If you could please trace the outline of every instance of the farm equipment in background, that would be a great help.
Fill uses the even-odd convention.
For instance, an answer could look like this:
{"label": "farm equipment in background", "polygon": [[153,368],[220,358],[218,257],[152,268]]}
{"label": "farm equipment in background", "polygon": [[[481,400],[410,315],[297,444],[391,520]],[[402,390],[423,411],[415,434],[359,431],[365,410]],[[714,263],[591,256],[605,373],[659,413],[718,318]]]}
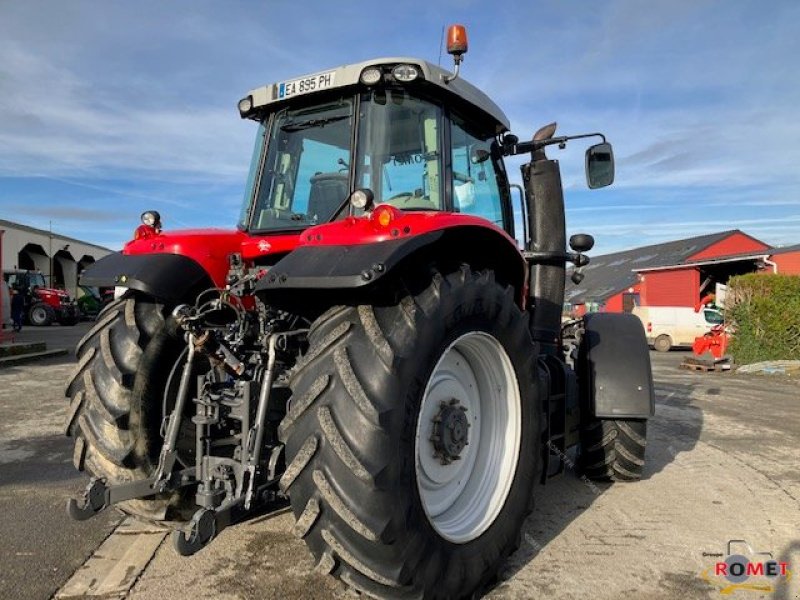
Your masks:
{"label": "farm equipment in background", "polygon": [[[82,275],[84,285],[115,285],[123,295],[106,308],[76,350],[80,366],[66,386],[70,404],[66,432],[75,438],[75,465],[94,476],[82,497],[68,501],[69,515],[83,520],[112,505],[145,518],[180,522],[172,538],[177,552],[190,556],[212,542],[223,528],[264,508],[292,504],[296,533],[316,556],[318,569],[373,597],[469,598],[490,584],[520,541],[522,523],[532,509],[534,484],[564,472],[567,451],[578,447],[578,461],[587,478],[617,481],[638,480],[644,469],[647,419],[654,414],[654,392],[646,339],[638,318],[628,314],[595,314],[561,325],[567,262],[583,268],[594,240],[584,233],[567,239],[559,162],[547,158],[545,148],[588,137],[602,138],[585,153],[589,188],[609,186],[615,177],[612,149],[601,134],[556,137],[553,123],[523,142],[509,132],[509,119],[485,94],[458,76],[467,43],[464,27],[454,26],[448,33],[448,50],[456,59],[454,73],[414,58],[375,59],[255,89],[238,103],[241,116],[260,123],[239,229],[162,232],[160,214],[147,210],[133,239],[122,252],[96,262]],[[522,170],[523,198],[515,208],[503,158],[529,153]],[[523,213],[523,249],[514,240],[514,209]]]}
{"label": "farm equipment in background", "polygon": [[36,271],[22,270],[8,270],[3,272],[3,276],[9,287],[14,289],[25,298],[25,318],[27,323],[34,326],[47,326],[54,322],[64,325],[75,325],[80,319],[80,314],[76,303],[65,290],[48,287],[42,274]]}
{"label": "farm equipment in background", "polygon": [[92,319],[96,318],[105,306],[113,300],[113,288],[100,289],[100,288],[83,285],[79,285],[76,294],[76,302],[82,319]]}
{"label": "farm equipment in background", "polygon": [[715,326],[703,335],[696,338],[692,346],[693,353],[696,357],[687,357],[681,364],[682,368],[693,370],[708,371],[726,371],[731,369],[731,359],[726,355],[731,336],[730,328],[721,323]]}
{"label": "farm equipment in background", "polygon": [[709,352],[715,360],[722,360],[726,353],[730,337],[724,325],[720,324],[715,326],[707,333],[695,339],[692,348],[694,355],[701,356],[707,352]]}

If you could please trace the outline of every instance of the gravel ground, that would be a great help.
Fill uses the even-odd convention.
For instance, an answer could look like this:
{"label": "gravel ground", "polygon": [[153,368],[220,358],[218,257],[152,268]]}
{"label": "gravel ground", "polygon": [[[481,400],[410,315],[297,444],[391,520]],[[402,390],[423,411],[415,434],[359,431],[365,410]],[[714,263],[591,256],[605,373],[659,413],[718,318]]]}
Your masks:
{"label": "gravel ground", "polygon": [[[0,599],[48,599],[91,554],[121,520],[113,510],[83,524],[70,520],[66,513],[66,498],[84,487],[87,479],[72,466],[72,440],[64,436],[63,430],[67,404],[63,394],[64,384],[74,365],[74,355],[34,363],[3,367],[0,371]],[[17,341],[46,341],[49,348],[73,348],[78,339],[88,330],[90,324],[84,323],[73,327],[25,328]]]}
{"label": "gravel ground", "polygon": [[[497,586],[487,594],[492,598],[718,598],[723,584],[710,574],[707,582],[701,575],[720,558],[708,555],[726,553],[728,539],[746,539],[755,551],[771,551],[774,557],[800,569],[800,475],[797,456],[800,440],[800,380],[796,377],[689,372],[677,368],[685,353],[652,354],[657,391],[657,416],[649,422],[646,477],[636,484],[588,485],[570,471],[536,490],[536,510],[524,525],[522,546],[510,559]],[[85,523],[71,523],[63,513],[64,497],[79,490],[85,481],[71,466],[70,441],[60,433],[66,405],[60,394],[71,365],[66,358],[0,370],[0,557],[0,597],[48,598],[89,555],[119,521],[113,510]],[[326,598],[347,596],[348,592],[334,580],[316,574],[310,552],[291,534],[292,516],[286,512],[261,517],[225,530],[211,546],[190,559],[177,556],[167,538],[127,596],[135,600],[220,598],[225,599]],[[800,579],[772,582],[775,592],[737,591],[731,597],[800,599]],[[72,346],[80,330],[52,328],[47,337],[70,336],[65,340],[52,339],[52,345]]]}
{"label": "gravel ground", "polygon": [[[708,554],[725,553],[730,539],[746,539],[756,551],[770,551],[778,558],[800,566],[800,477],[797,454],[800,443],[800,383],[796,378],[692,372],[677,368],[685,353],[652,354],[657,391],[657,410],[648,432],[647,464],[644,481],[635,483],[586,485],[572,472],[537,489],[537,509],[525,524],[522,547],[509,560],[501,581],[487,596],[498,599],[546,598],[550,599],[675,598],[721,598],[722,582],[700,576],[719,559]],[[331,579],[318,576],[306,547],[291,535],[292,515],[283,514],[246,523],[226,530],[212,546],[192,558],[180,558],[165,542],[128,597],[136,600],[194,598],[254,599],[281,598],[326,598],[344,596],[348,593]],[[733,597],[800,599],[800,585],[796,579],[788,586],[779,584],[772,594],[738,590]]]}

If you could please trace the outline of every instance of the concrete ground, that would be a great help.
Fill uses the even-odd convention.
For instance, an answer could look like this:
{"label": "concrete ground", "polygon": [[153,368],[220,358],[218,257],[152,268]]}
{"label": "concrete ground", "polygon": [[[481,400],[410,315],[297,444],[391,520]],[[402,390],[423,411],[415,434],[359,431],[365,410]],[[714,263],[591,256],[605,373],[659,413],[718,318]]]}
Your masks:
{"label": "concrete ground", "polygon": [[[677,368],[686,352],[652,353],[657,393],[657,410],[648,432],[647,463],[644,480],[634,484],[586,484],[572,472],[537,489],[537,508],[524,527],[522,547],[509,560],[499,584],[487,596],[499,599],[513,599],[716,598],[725,585],[711,576],[706,582],[701,574],[722,559],[707,555],[725,553],[728,540],[745,539],[756,552],[765,551],[800,568],[800,476],[797,451],[800,446],[800,383],[797,379],[691,372]],[[313,572],[314,562],[302,543],[291,536],[292,516],[287,514],[227,529],[216,543],[193,558],[181,558],[165,543],[128,597],[137,600],[168,598],[324,598],[347,595],[343,588]],[[790,586],[776,585],[774,592],[737,591],[734,596],[800,598],[800,587],[796,579]]]}
{"label": "concrete ground", "polygon": [[77,343],[93,324],[88,321],[83,321],[73,326],[61,325],[55,323],[45,327],[37,327],[25,325],[21,331],[16,333],[6,328],[3,333],[3,342],[35,343],[40,342],[46,343],[48,349],[65,348],[72,353]]}
{"label": "concrete ground", "polygon": [[[691,372],[677,368],[685,353],[652,354],[657,392],[657,416],[649,424],[645,480],[631,484],[586,484],[571,471],[536,491],[536,510],[524,525],[522,546],[510,559],[497,586],[487,594],[492,598],[721,598],[725,583],[714,576],[713,565],[727,553],[728,540],[745,539],[755,552],[766,551],[800,573],[800,474],[797,455],[800,440],[800,379],[787,377]],[[0,597],[47,598],[117,523],[112,512],[84,523],[70,523],[63,514],[63,495],[80,490],[83,480],[72,471],[68,441],[59,430],[66,406],[60,397],[69,368],[57,360],[0,371],[0,551],[4,568],[0,577]],[[168,599],[330,598],[348,595],[337,582],[313,573],[314,561],[302,542],[291,536],[291,514],[261,517],[225,530],[211,546],[190,559],[176,555],[168,539],[151,545],[155,553],[138,559],[142,571],[138,578],[128,577],[129,592],[116,595],[137,600]],[[753,579],[748,582],[773,587],[773,591],[732,590],[732,597],[800,599],[800,576],[790,581]],[[121,570],[103,553],[89,572]]]}
{"label": "concrete ground", "polygon": [[[74,354],[35,363],[3,367],[0,371],[0,566],[0,598],[48,598],[66,582],[73,573],[94,551],[121,520],[117,514],[110,512],[93,521],[78,523],[68,519],[66,512],[66,497],[85,486],[85,477],[72,467],[72,440],[65,437],[63,431],[66,403],[63,393],[64,384],[73,367]],[[68,347],[71,353],[78,340],[89,328],[90,324],[84,323],[71,327],[26,328],[17,337],[18,341],[46,341],[49,347]]]}

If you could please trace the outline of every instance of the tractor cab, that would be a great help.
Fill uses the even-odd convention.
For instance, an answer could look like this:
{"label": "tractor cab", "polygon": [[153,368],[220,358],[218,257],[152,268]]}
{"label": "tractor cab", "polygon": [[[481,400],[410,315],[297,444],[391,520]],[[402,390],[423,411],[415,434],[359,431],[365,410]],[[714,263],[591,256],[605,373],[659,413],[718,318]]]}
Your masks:
{"label": "tractor cab", "polygon": [[[512,227],[510,211],[504,208],[508,203],[508,188],[498,136],[508,130],[508,118],[485,94],[464,80],[424,60],[404,57],[378,59],[332,69],[256,89],[238,103],[241,116],[260,122],[239,228],[252,232],[263,233],[304,228],[368,211],[372,205],[388,204],[401,211],[433,211],[460,212],[483,217],[510,232]],[[361,203],[347,199],[357,190],[362,190]]]}

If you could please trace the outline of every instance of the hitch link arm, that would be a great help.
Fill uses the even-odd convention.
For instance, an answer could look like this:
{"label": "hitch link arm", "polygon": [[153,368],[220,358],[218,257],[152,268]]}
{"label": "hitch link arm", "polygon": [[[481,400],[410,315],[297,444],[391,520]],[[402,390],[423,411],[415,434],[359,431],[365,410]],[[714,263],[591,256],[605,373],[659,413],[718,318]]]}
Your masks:
{"label": "hitch link arm", "polygon": [[259,463],[263,440],[269,397],[274,377],[274,371],[276,356],[276,345],[278,336],[274,334],[269,337],[267,367],[260,390],[256,416],[255,431],[251,431],[248,441],[248,450],[249,457],[247,471],[249,475],[247,491],[245,497],[245,508],[249,509],[251,504],[257,467]]}
{"label": "hitch link arm", "polygon": [[[67,513],[72,519],[80,521],[86,520],[110,506],[128,500],[150,496],[155,493],[156,478],[150,478],[131,482],[108,485],[103,478],[93,478],[86,488],[80,501],[70,497],[67,502]],[[194,483],[195,468],[191,467],[172,474],[164,481],[163,491],[174,490]]]}
{"label": "hitch link arm", "polygon": [[188,333],[188,351],[187,360],[182,373],[177,397],[174,409],[170,415],[168,422],[166,437],[160,453],[158,465],[154,474],[154,488],[162,492],[166,483],[165,479],[172,470],[176,459],[176,448],[180,425],[185,406],[195,353],[195,335]]}

